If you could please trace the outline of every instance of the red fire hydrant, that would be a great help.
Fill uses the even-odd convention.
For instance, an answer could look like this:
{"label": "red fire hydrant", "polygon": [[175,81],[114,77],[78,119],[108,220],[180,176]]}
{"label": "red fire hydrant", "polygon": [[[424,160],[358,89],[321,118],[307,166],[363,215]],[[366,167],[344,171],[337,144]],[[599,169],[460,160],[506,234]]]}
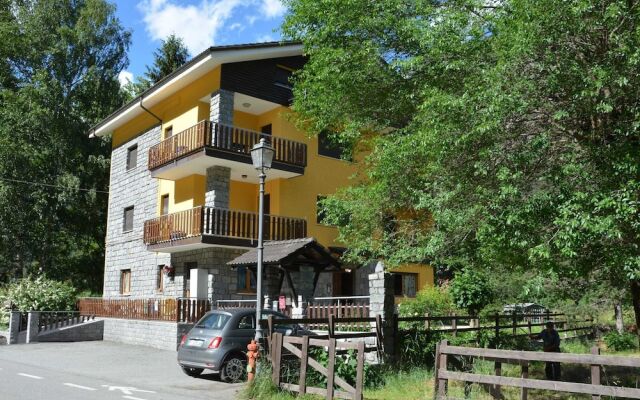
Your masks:
{"label": "red fire hydrant", "polygon": [[247,367],[248,379],[249,382],[253,381],[255,376],[256,366],[257,359],[259,358],[259,346],[255,340],[251,340],[250,344],[247,345],[248,352],[247,350],[248,363]]}

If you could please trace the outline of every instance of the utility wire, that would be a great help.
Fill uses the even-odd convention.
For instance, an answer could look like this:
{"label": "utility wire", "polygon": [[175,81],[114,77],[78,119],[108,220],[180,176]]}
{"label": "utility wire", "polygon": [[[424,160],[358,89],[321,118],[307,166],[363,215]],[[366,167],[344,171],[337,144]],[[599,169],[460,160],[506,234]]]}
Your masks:
{"label": "utility wire", "polygon": [[107,194],[110,192],[101,190],[93,189],[80,188],[68,187],[56,185],[37,182],[28,181],[6,178],[1,178],[0,176],[0,181],[6,181],[15,183],[30,184],[28,185],[41,186],[69,190],[73,190],[90,192],[94,191],[97,193]]}

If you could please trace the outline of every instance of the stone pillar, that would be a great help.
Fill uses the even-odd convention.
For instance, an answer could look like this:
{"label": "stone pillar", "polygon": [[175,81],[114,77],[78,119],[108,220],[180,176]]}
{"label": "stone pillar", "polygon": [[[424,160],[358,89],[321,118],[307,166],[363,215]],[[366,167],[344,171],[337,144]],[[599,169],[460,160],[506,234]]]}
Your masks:
{"label": "stone pillar", "polygon": [[39,330],[38,326],[39,324],[40,312],[34,311],[28,312],[28,320],[26,338],[26,343],[31,343],[37,341],[38,332]]}
{"label": "stone pillar", "polygon": [[11,311],[10,315],[9,326],[9,336],[7,344],[11,345],[12,344],[17,344],[18,342],[20,322],[20,312],[15,311]]}
{"label": "stone pillar", "polygon": [[208,167],[206,173],[206,181],[205,206],[210,207],[225,208],[225,209],[229,208],[230,171],[231,168],[219,166]]}
{"label": "stone pillar", "polygon": [[208,270],[199,268],[195,268],[190,270],[190,296],[194,298],[201,299],[208,299]]}
{"label": "stone pillar", "polygon": [[234,96],[234,93],[226,90],[221,89],[211,94],[210,107],[210,121],[217,122],[228,125],[233,125]]}
{"label": "stone pillar", "polygon": [[384,264],[380,260],[376,265],[375,272],[369,275],[370,314],[370,317],[382,316],[383,322],[383,346],[386,357],[391,357],[395,354],[394,351],[395,339],[393,329],[393,318],[395,311],[395,303],[393,282],[390,275],[384,271]]}

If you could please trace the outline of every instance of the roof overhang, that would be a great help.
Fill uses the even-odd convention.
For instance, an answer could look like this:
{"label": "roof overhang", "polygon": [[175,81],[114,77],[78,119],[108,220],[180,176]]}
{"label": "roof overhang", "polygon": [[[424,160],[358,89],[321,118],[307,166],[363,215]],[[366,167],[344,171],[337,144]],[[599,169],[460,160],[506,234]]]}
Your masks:
{"label": "roof overhang", "polygon": [[146,112],[143,108],[150,108],[177,92],[222,64],[273,58],[289,57],[303,54],[302,44],[295,42],[282,43],[276,42],[267,43],[211,47],[203,52],[122,107],[89,130],[90,137],[106,135],[138,116]]}

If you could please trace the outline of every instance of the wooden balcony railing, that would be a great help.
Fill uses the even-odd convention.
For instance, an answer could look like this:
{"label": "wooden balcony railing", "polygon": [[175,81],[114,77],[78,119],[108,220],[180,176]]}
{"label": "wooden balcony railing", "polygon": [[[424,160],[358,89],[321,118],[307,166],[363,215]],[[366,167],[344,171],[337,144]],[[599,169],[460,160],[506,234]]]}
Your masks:
{"label": "wooden balcony railing", "polygon": [[[150,245],[179,240],[202,235],[239,239],[246,239],[250,241],[257,240],[258,236],[258,213],[202,206],[187,210],[166,215],[150,220],[145,221],[144,230],[144,243]],[[286,240],[306,237],[306,219],[294,218],[271,215],[266,215],[264,223],[264,240]]]}
{"label": "wooden balcony railing", "polygon": [[[221,124],[209,121],[201,121],[201,122],[165,140],[149,149],[148,168],[152,170],[182,157],[186,156],[206,147],[236,153],[244,154],[250,157],[250,151],[253,146],[259,142],[261,138],[265,138],[275,149],[274,161],[301,167],[305,167],[307,162],[307,151],[306,144],[276,136],[268,135],[255,131],[239,128],[234,126]],[[250,163],[250,158],[246,159]]]}

